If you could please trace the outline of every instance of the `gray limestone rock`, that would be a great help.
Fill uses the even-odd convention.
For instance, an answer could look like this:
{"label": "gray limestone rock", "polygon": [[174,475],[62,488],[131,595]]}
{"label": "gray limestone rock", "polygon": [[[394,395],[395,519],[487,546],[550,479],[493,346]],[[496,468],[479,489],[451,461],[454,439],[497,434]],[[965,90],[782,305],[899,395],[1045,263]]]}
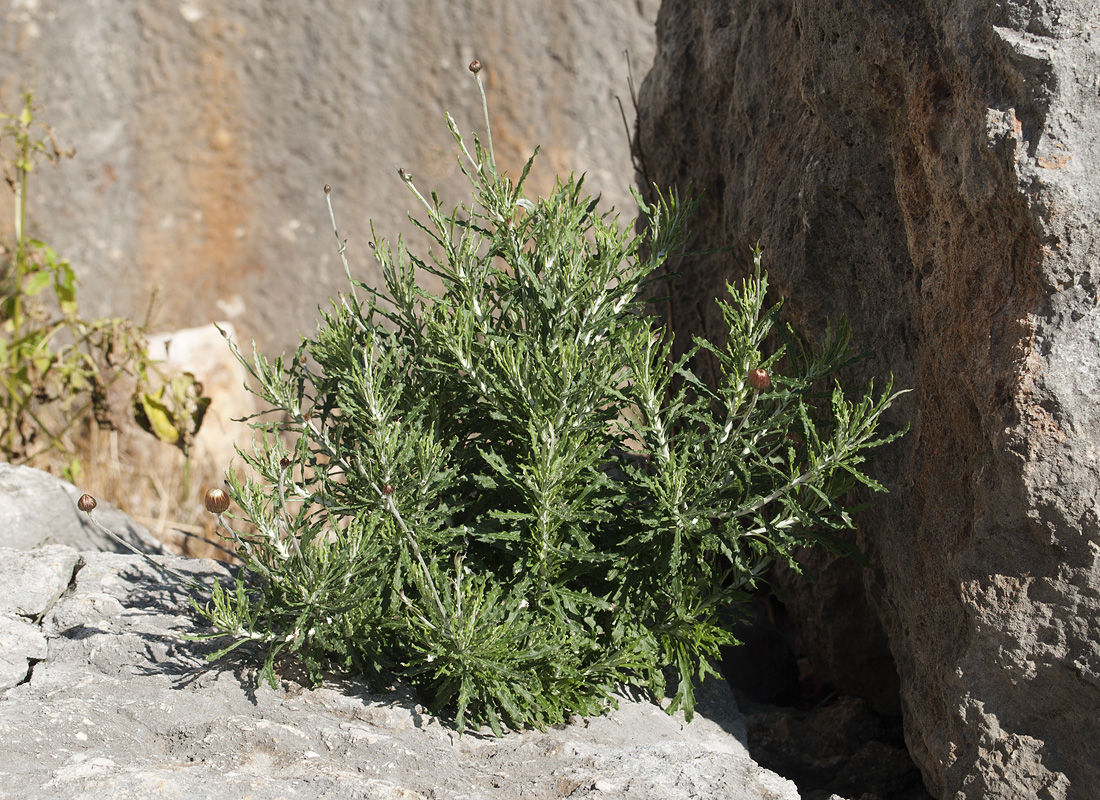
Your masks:
{"label": "gray limestone rock", "polygon": [[[475,56],[482,62],[495,125],[494,144],[502,167],[518,172],[537,144],[544,149],[530,180],[531,190],[551,190],[555,173],[587,172],[589,189],[630,212],[632,174],[629,139],[616,96],[632,120],[626,51],[630,52],[638,78],[652,57],[657,0],[620,0],[519,3],[473,0],[352,3],[327,0],[263,3],[248,0],[126,0],[96,4],[40,0],[0,3],[0,108],[16,111],[20,81],[32,83],[62,146],[76,148],[76,159],[35,174],[28,197],[34,233],[74,263],[89,312],[143,318],[152,288],[159,285],[156,325],[169,331],[231,319],[246,342],[253,336],[266,353],[292,349],[317,326],[318,308],[347,287],[321,187],[329,183],[354,274],[369,283],[380,283],[381,272],[369,247],[372,218],[379,234],[394,242],[400,233],[421,244],[406,214],[422,209],[396,173],[406,167],[424,192],[435,188],[448,208],[471,197],[442,115],[449,108],[464,135],[483,128],[480,98],[467,66]],[[7,191],[0,193],[0,227],[9,220]]]}
{"label": "gray limestone rock", "polygon": [[[95,550],[121,552],[130,552],[96,528],[84,513],[79,511],[76,504],[82,493],[80,489],[61,479],[37,469],[0,462],[0,547],[28,550],[43,545],[64,545],[79,550]],[[149,531],[109,503],[100,502],[95,512],[100,522],[140,551],[148,553],[165,553],[165,547]]]}
{"label": "gray limestone rock", "polygon": [[0,614],[0,691],[21,683],[27,676],[31,661],[45,658],[47,651],[47,643],[45,638],[35,626],[6,614]]}
{"label": "gray limestone rock", "polygon": [[77,552],[71,548],[62,546],[46,546],[27,552],[0,547],[0,691],[16,685],[25,680],[32,661],[45,659],[47,652],[47,642],[40,629],[41,618],[54,604],[69,585],[79,558]]}
{"label": "gray limestone rock", "polygon": [[913,424],[907,437],[878,454],[870,468],[892,491],[858,516],[857,542],[873,563],[869,570],[816,553],[807,557],[817,584],[787,583],[801,645],[820,674],[884,710],[904,713],[907,744],[932,793],[943,798],[1100,798],[1100,757],[1095,734],[1100,712],[1100,270],[1100,92],[1100,20],[1094,0],[931,0],[923,3],[787,0],[664,0],[658,19],[658,53],[641,92],[637,144],[645,179],[704,192],[689,251],[733,245],[734,251],[683,259],[669,288],[671,321],[681,341],[722,330],[714,299],[747,271],[749,247],[760,242],[777,298],[787,298],[786,316],[800,332],[821,335],[826,318],[848,317],[857,350],[871,353],[845,376],[852,385],[893,373],[899,386],[914,389],[893,408],[890,425]]}
{"label": "gray limestone rock", "polygon": [[[799,800],[793,784],[753,763],[744,748],[745,726],[724,683],[710,688],[690,725],[647,702],[622,698],[617,712],[544,731],[512,732],[497,740],[484,732],[459,736],[446,723],[427,714],[407,689],[373,693],[354,681],[333,679],[310,691],[285,676],[277,691],[254,683],[258,660],[248,653],[210,664],[203,658],[213,647],[180,637],[201,630],[187,605],[188,593],[139,557],[83,552],[68,591],[44,613],[29,678],[0,695],[0,797],[17,800],[42,797],[99,799],[179,797],[275,799],[285,797],[450,799],[469,798],[543,799],[569,797],[662,800],[723,797],[732,800]],[[228,570],[215,562],[156,556],[166,564],[201,581],[227,580]],[[14,569],[26,565],[28,577],[58,553],[6,551],[0,555]]]}
{"label": "gray limestone rock", "polygon": [[78,554],[71,546],[47,545],[30,550],[23,554],[12,548],[0,547],[0,613],[12,614],[37,621],[51,608],[68,586],[79,558]]}

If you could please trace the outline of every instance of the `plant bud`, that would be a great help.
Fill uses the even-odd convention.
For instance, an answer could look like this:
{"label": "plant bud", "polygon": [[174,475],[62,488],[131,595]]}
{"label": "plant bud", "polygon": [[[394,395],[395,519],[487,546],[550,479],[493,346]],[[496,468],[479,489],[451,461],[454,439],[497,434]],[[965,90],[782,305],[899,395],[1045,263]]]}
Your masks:
{"label": "plant bud", "polygon": [[469,70],[475,75],[480,72],[482,68],[482,64],[479,60],[475,59],[469,65]]}
{"label": "plant bud", "polygon": [[280,459],[279,464],[280,468],[285,469],[291,465],[291,461],[289,457],[284,456]]}
{"label": "plant bud", "polygon": [[204,501],[206,510],[211,513],[218,514],[224,513],[229,507],[230,501],[229,495],[223,489],[211,489],[206,493]]}
{"label": "plant bud", "polygon": [[756,391],[763,391],[770,388],[771,382],[769,373],[760,367],[751,371],[748,376],[748,383],[751,388]]}
{"label": "plant bud", "polygon": [[412,175],[406,172],[405,168],[398,168],[398,172],[400,177],[403,181],[410,182],[412,181]]}
{"label": "plant bud", "polygon": [[83,512],[90,512],[96,508],[97,502],[95,498],[89,494],[83,494],[79,499],[77,503],[78,509]]}
{"label": "plant bud", "polygon": [[324,192],[326,195],[330,194],[331,190],[331,188],[329,184],[325,184],[324,187]]}
{"label": "plant bud", "polygon": [[387,483],[383,486],[382,491],[385,496],[389,497],[393,495],[394,489],[392,485]]}

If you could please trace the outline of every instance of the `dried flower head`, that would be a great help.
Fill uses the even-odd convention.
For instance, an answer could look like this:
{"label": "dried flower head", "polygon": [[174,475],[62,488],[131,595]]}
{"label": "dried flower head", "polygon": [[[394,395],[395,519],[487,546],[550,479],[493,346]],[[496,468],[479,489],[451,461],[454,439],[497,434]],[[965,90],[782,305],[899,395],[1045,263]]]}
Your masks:
{"label": "dried flower head", "polygon": [[218,514],[224,513],[229,507],[230,501],[229,495],[223,489],[211,489],[206,494],[204,500],[206,510],[211,513]]}
{"label": "dried flower head", "polygon": [[326,195],[330,194],[331,190],[331,188],[329,184],[325,184],[324,187],[324,192]]}
{"label": "dried flower head", "polygon": [[469,65],[469,69],[474,75],[478,74],[482,69],[482,65],[480,61],[475,58]]}
{"label": "dried flower head", "polygon": [[89,512],[95,509],[97,505],[97,502],[95,498],[89,494],[83,494],[79,499],[77,503],[78,509],[83,512]]}
{"label": "dried flower head", "polygon": [[751,371],[748,376],[748,383],[751,388],[756,391],[763,391],[770,388],[771,382],[769,373],[760,367]]}
{"label": "dried flower head", "polygon": [[383,486],[382,491],[384,495],[388,497],[393,495],[394,489],[391,484],[388,483]]}

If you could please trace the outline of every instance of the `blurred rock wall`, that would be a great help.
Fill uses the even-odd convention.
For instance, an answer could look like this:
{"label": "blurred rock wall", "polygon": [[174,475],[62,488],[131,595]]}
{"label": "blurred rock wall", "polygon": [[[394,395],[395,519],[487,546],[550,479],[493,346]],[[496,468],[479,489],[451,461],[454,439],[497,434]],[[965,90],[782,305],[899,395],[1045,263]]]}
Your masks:
{"label": "blurred rock wall", "polygon": [[[634,175],[617,97],[633,125],[626,50],[639,81],[651,63],[657,0],[502,2],[491,0],[294,0],[0,0],[0,107],[15,111],[21,82],[33,86],[62,145],[76,147],[77,157],[35,177],[30,190],[31,230],[73,261],[88,312],[143,316],[153,287],[159,287],[156,330],[171,330],[231,319],[244,339],[254,335],[263,349],[281,351],[315,328],[317,309],[346,284],[321,189],[329,183],[355,275],[375,282],[379,275],[367,246],[372,218],[381,237],[412,232],[406,218],[414,200],[395,172],[400,165],[414,174],[421,190],[436,189],[447,204],[464,200],[466,188],[442,114],[449,108],[463,132],[482,130],[480,100],[466,65],[476,56],[485,66],[498,160],[507,169],[518,170],[537,144],[544,148],[530,188],[546,191],[555,173],[587,172],[590,189],[630,214],[629,186]],[[11,234],[10,194],[0,196],[0,236]]]}

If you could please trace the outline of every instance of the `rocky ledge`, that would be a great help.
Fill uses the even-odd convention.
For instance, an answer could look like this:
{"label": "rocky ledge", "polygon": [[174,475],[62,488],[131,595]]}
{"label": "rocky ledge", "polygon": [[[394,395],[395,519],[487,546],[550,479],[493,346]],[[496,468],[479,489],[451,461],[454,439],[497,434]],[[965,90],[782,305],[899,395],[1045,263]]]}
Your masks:
{"label": "rocky ledge", "polygon": [[[0,728],[5,758],[0,763],[0,798],[278,798],[296,796],[315,798],[628,798],[660,800],[721,797],[736,800],[798,800],[795,784],[755,764],[745,748],[746,726],[725,684],[712,685],[690,725],[647,701],[621,698],[616,712],[549,730],[511,733],[500,739],[482,734],[457,735],[451,725],[426,713],[410,692],[400,687],[375,695],[355,681],[334,680],[309,690],[285,676],[278,690],[255,686],[256,653],[210,663],[210,644],[183,640],[185,634],[199,632],[203,621],[188,608],[188,592],[140,557],[49,546],[24,551],[0,547]],[[228,568],[214,561],[155,555],[154,559],[201,580],[229,579]]]}

